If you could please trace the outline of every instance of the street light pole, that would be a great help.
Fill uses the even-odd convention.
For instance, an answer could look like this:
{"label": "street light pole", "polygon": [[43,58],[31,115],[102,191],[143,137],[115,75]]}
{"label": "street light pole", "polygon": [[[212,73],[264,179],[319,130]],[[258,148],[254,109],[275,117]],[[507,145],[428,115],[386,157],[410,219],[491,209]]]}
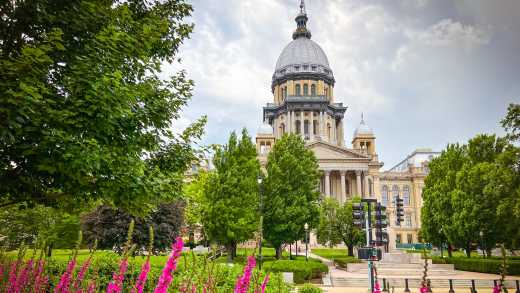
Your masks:
{"label": "street light pole", "polygon": [[487,255],[486,247],[484,239],[484,233],[485,232],[481,231],[479,233],[479,237],[480,235],[482,246],[484,259],[485,258],[487,257],[486,253]]}
{"label": "street light pole", "polygon": [[306,251],[305,254],[306,258],[306,262],[308,262],[308,231],[309,227],[308,223],[306,223],[304,224],[305,236],[305,243],[306,249],[305,247]]}
{"label": "street light pole", "polygon": [[259,207],[260,211],[259,232],[259,249],[258,247],[259,255],[259,270],[263,269],[262,268],[262,264],[263,260],[262,251],[263,230],[263,192],[262,183],[262,179],[259,175],[258,179],[259,189]]}

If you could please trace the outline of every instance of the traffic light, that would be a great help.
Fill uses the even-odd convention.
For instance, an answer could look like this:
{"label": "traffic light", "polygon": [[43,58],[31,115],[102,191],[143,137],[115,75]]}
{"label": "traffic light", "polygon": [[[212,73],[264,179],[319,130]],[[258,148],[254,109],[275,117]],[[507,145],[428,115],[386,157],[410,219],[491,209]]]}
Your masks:
{"label": "traffic light", "polygon": [[364,207],[362,203],[353,203],[352,205],[353,215],[353,219],[354,225],[360,228],[362,228],[366,225],[365,224]]}
{"label": "traffic light", "polygon": [[376,233],[375,231],[376,239],[374,243],[374,244],[378,246],[384,245],[388,242],[388,237],[387,233],[382,230],[386,228],[387,228],[388,224],[386,212],[386,207],[381,205],[382,204],[378,203],[375,206],[375,223]]}
{"label": "traffic light", "polygon": [[399,226],[400,226],[403,221],[404,214],[404,210],[403,199],[401,199],[398,195],[395,199],[396,217],[396,225]]}
{"label": "traffic light", "polygon": [[386,228],[388,224],[387,222],[386,207],[381,205],[380,203],[377,203],[375,207],[375,225],[374,225],[377,230],[380,230]]}

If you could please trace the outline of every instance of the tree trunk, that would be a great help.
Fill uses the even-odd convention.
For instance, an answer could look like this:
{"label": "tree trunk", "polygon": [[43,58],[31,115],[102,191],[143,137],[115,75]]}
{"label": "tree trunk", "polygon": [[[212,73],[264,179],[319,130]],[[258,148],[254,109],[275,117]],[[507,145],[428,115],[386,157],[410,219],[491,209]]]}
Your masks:
{"label": "tree trunk", "polygon": [[232,243],[226,245],[227,255],[227,262],[229,263],[233,263],[234,255],[234,250],[233,252],[234,246]]}
{"label": "tree trunk", "polygon": [[281,259],[282,255],[282,245],[278,245],[280,246],[276,247],[276,258],[277,260]]}
{"label": "tree trunk", "polygon": [[348,256],[354,256],[354,246],[352,245],[347,245],[348,249]]}
{"label": "tree trunk", "polygon": [[53,245],[51,242],[47,248],[47,253],[46,253],[48,258],[50,258],[52,255]]}
{"label": "tree trunk", "polygon": [[233,259],[236,258],[237,254],[237,242],[233,242],[233,252],[232,250],[233,254]]}
{"label": "tree trunk", "polygon": [[451,258],[452,258],[452,248],[451,244],[448,243],[447,247],[448,251],[448,257]]}
{"label": "tree trunk", "polygon": [[467,258],[470,258],[471,256],[471,245],[469,244],[468,243],[465,249]]}
{"label": "tree trunk", "polygon": [[485,250],[486,258],[490,258],[492,253],[492,252],[491,248],[489,248]]}

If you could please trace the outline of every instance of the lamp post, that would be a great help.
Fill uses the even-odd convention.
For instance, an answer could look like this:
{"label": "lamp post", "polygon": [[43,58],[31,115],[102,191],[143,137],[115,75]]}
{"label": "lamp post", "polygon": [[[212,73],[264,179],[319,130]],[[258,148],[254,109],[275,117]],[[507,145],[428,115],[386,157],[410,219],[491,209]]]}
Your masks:
{"label": "lamp post", "polygon": [[481,242],[483,251],[483,255],[485,259],[486,257],[486,249],[484,239],[484,232],[481,230],[479,233],[480,239],[481,237]]}
{"label": "lamp post", "polygon": [[263,269],[262,268],[263,257],[262,254],[262,249],[263,229],[263,193],[262,178],[260,175],[257,180],[259,187],[259,209],[260,213],[259,230],[259,245],[258,249],[259,255],[259,270]]}
{"label": "lamp post", "polygon": [[305,236],[305,241],[306,249],[305,247],[306,251],[305,253],[306,259],[306,263],[308,260],[308,233],[307,235],[309,227],[308,223],[306,223],[304,224]]}

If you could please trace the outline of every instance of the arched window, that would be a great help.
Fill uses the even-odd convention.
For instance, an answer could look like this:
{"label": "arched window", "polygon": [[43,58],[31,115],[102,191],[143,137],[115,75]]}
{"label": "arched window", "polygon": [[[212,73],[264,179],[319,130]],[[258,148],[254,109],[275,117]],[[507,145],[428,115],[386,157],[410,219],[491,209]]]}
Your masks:
{"label": "arched window", "polygon": [[328,88],[326,88],[325,87],[324,92],[325,97],[328,97]]}
{"label": "arched window", "polygon": [[296,133],[299,134],[301,133],[301,122],[300,120],[296,120]]}
{"label": "arched window", "polygon": [[304,96],[308,96],[309,94],[308,89],[309,91],[308,84],[304,84],[303,87],[303,94]]}
{"label": "arched window", "polygon": [[295,95],[297,96],[301,96],[301,86],[298,84],[296,84],[295,87]]}
{"label": "arched window", "polygon": [[388,188],[385,184],[382,188],[382,204],[383,206],[387,206],[388,204]]}
{"label": "arched window", "polygon": [[282,137],[285,133],[285,124],[283,123],[279,126],[279,131],[281,136],[282,134]]}
{"label": "arched window", "polygon": [[371,180],[369,177],[368,182],[369,196],[371,197],[373,194],[373,183],[372,178]]}
{"label": "arched window", "polygon": [[407,185],[403,187],[403,205],[406,206],[410,205],[410,190],[408,185]]}
{"label": "arched window", "polygon": [[395,184],[392,188],[392,197],[394,205],[395,205],[396,201],[396,199],[399,195],[399,187],[396,185]]}
{"label": "arched window", "polygon": [[316,86],[317,85],[313,84],[311,86],[311,96],[316,96]]}

